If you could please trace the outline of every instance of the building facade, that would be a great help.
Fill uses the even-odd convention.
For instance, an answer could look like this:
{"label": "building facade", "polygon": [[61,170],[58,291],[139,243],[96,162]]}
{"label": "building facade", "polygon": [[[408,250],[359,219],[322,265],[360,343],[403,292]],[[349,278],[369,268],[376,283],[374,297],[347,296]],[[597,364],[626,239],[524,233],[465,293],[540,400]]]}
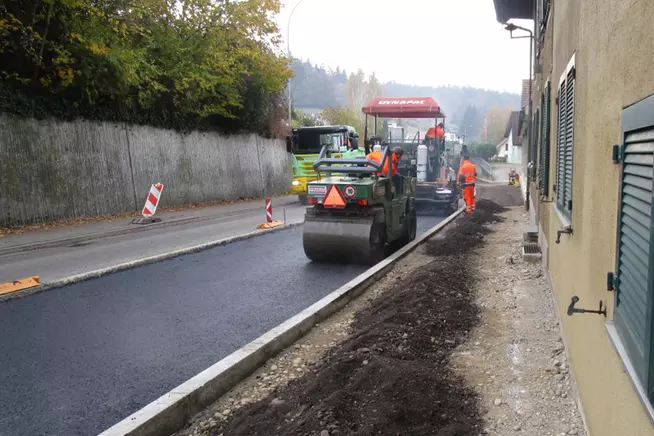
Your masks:
{"label": "building facade", "polygon": [[[654,261],[653,185],[654,151],[654,73],[654,0],[494,0],[498,22],[505,23],[512,19],[533,19],[534,45],[533,117],[530,144],[523,147],[530,163],[529,203],[533,224],[537,226],[545,270],[550,279],[560,315],[563,333],[587,429],[592,436],[635,436],[654,435]],[[574,296],[579,298],[574,307],[597,310],[601,302],[607,314],[581,313],[567,314]]]}

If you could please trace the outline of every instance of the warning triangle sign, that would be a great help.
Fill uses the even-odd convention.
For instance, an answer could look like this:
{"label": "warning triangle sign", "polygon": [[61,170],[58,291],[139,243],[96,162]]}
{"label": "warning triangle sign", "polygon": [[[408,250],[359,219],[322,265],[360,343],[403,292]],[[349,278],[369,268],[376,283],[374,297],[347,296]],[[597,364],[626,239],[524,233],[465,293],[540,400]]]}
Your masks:
{"label": "warning triangle sign", "polygon": [[341,192],[336,185],[331,185],[325,196],[323,200],[323,206],[327,208],[344,208],[346,205],[346,200]]}

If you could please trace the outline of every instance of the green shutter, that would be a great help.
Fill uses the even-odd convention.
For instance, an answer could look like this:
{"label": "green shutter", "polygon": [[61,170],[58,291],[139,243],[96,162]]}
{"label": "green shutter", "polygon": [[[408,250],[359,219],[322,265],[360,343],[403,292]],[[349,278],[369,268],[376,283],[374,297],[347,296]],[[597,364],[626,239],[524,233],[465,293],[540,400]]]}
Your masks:
{"label": "green shutter", "polygon": [[541,101],[541,116],[542,120],[541,125],[541,141],[540,148],[539,171],[539,183],[541,194],[545,196],[549,195],[549,165],[550,121],[550,106],[551,102],[550,89],[550,84],[548,83]]}
{"label": "green shutter", "polygon": [[534,181],[536,180],[537,170],[536,161],[537,163],[537,154],[539,137],[541,117],[541,110],[540,108],[535,111],[533,120],[532,129],[532,137],[530,146],[530,150],[529,162],[533,165],[529,172],[530,180]]}
{"label": "green shutter", "polygon": [[[653,298],[654,264],[652,254],[652,228],[652,198],[654,190],[654,125],[644,130],[624,130],[624,140],[618,221],[616,272],[616,295],[614,317],[614,322],[640,380],[647,391],[651,402],[653,397],[654,385],[652,378],[651,340],[653,324],[652,313]],[[635,120],[642,120],[642,111],[635,105],[623,111],[623,130]],[[654,116],[648,122],[654,124]],[[649,107],[654,108],[651,100]]]}
{"label": "green shutter", "polygon": [[562,212],[564,216],[571,218],[573,183],[573,154],[574,120],[574,96],[575,74],[575,70],[573,67],[568,74],[565,85],[565,143],[563,160],[564,172],[564,189],[561,191],[563,195],[563,207]]}
{"label": "green shutter", "polygon": [[564,195],[565,171],[564,161],[565,151],[565,113],[566,103],[565,99],[566,95],[565,90],[565,81],[560,87],[558,93],[557,120],[557,132],[556,171],[556,194],[557,198],[556,202],[560,210],[563,208]]}

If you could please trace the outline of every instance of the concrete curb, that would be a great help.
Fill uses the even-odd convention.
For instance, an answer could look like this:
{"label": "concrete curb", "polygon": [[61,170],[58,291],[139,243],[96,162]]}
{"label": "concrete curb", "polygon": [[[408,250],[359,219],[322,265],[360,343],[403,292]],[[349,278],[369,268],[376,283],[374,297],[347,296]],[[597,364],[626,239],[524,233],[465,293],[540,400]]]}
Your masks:
{"label": "concrete curb", "polygon": [[403,248],[304,310],[185,382],[110,428],[103,432],[98,436],[167,436],[182,428],[196,414],[203,410],[262,365],[269,359],[295,342],[317,324],[342,308],[349,302],[363,292],[372,282],[385,275],[394,265],[426,240],[455,220],[466,209],[462,207],[443,221]]}
{"label": "concrete curb", "polygon": [[8,294],[0,295],[0,302],[23,297],[48,290],[104,276],[110,274],[187,254],[193,253],[243,240],[250,239],[262,235],[288,229],[302,225],[303,222],[288,224],[270,229],[265,229],[257,230],[244,234],[218,240],[152,256],[96,270],[43,283],[41,285]]}
{"label": "concrete curb", "polygon": [[[251,207],[253,208],[243,209],[238,211],[185,218],[182,218],[170,221],[163,221],[156,223],[145,225],[128,227],[102,232],[96,232],[83,235],[31,243],[0,248],[0,256],[20,253],[38,250],[48,248],[60,247],[89,241],[124,235],[177,226],[192,223],[213,220],[217,220],[251,213],[258,210],[262,210],[262,207]],[[287,206],[300,204],[298,200],[278,204],[277,207]]]}

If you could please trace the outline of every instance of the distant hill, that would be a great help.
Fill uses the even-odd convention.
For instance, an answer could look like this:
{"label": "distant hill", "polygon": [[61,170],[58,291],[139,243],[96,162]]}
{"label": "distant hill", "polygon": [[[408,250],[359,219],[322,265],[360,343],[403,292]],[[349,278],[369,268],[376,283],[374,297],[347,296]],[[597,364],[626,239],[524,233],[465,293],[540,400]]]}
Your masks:
{"label": "distant hill", "polygon": [[[477,134],[483,123],[483,119],[493,105],[505,109],[518,110],[520,106],[520,95],[509,93],[468,87],[450,86],[415,86],[391,82],[382,84],[383,96],[394,97],[429,96],[437,100],[445,112],[448,118],[447,122],[450,126],[462,124],[464,116],[470,120],[471,114],[466,115],[466,109],[470,112],[473,107],[475,114],[473,123]],[[313,111],[327,107],[345,104],[345,92],[348,75],[346,71],[339,69],[333,70],[312,64],[308,61],[294,61],[293,66],[295,73],[292,85],[294,103],[297,108],[306,109]]]}

